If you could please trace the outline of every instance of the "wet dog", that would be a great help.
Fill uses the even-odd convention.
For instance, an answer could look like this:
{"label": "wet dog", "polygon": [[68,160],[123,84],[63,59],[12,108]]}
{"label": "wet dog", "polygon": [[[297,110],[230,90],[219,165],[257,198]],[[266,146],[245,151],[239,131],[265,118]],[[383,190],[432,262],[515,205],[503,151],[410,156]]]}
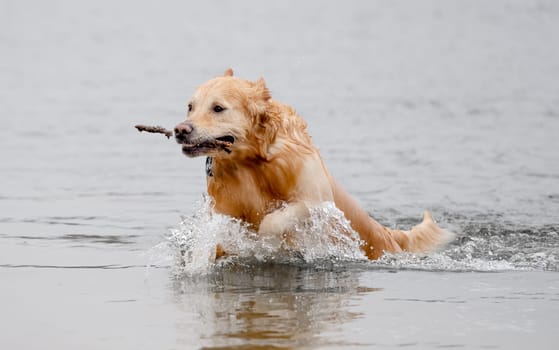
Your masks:
{"label": "wet dog", "polygon": [[[334,202],[337,208],[341,210],[363,242],[362,249],[369,259],[377,259],[385,252],[396,253],[404,251],[413,252],[423,252],[437,248],[449,240],[448,234],[437,225],[429,212],[425,212],[422,222],[408,231],[388,229],[377,222],[347,193],[338,185],[329,172],[306,130],[307,124],[291,107],[273,99],[263,79],[254,82],[234,77],[231,68],[221,76],[213,79],[200,86],[189,101],[187,119],[174,128],[176,141],[180,144],[185,155],[191,157],[206,156],[207,191],[213,201],[215,211],[244,221],[260,235],[270,235],[281,238],[288,246],[292,242],[296,225],[309,217],[309,208],[322,202]],[[217,257],[226,254],[219,245],[216,252]]]}

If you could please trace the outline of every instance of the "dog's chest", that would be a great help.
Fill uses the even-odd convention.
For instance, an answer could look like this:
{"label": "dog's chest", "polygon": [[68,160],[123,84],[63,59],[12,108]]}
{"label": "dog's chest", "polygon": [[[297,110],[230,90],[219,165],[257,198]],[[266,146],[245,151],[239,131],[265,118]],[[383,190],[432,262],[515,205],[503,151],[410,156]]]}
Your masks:
{"label": "dog's chest", "polygon": [[218,212],[238,218],[257,226],[265,215],[276,208],[278,203],[289,201],[293,187],[286,183],[284,179],[263,167],[257,165],[247,166],[229,166],[221,164],[215,161],[209,160],[206,164],[206,169],[208,192],[215,202],[215,208]]}

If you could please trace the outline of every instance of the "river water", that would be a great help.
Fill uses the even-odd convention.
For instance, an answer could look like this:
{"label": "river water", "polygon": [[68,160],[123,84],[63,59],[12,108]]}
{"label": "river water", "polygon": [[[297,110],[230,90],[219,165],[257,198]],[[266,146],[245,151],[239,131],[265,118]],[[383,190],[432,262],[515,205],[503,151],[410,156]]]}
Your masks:
{"label": "river water", "polygon": [[[263,3],[257,1],[155,2],[4,1],[0,2],[0,114],[3,132],[0,141],[0,344],[1,348],[238,349],[303,349],[394,348],[555,348],[559,323],[559,77],[559,7],[555,1],[347,1],[342,3],[282,1]],[[425,256],[387,256],[373,263],[338,247],[320,247],[311,242],[303,255],[278,258],[243,240],[247,233],[241,225],[225,218],[208,216],[205,198],[204,159],[186,159],[171,139],[136,133],[134,123],[157,124],[170,128],[184,118],[187,99],[198,85],[230,67],[247,80],[264,76],[274,97],[291,105],[308,121],[310,131],[334,177],[378,220],[391,227],[408,228],[419,221],[422,210],[430,209],[441,226],[455,233],[457,238],[445,250]],[[219,234],[237,239],[248,256],[215,266],[208,263],[205,250]],[[314,217],[309,237],[319,234],[321,215]],[[191,258],[181,263],[181,249]]]}

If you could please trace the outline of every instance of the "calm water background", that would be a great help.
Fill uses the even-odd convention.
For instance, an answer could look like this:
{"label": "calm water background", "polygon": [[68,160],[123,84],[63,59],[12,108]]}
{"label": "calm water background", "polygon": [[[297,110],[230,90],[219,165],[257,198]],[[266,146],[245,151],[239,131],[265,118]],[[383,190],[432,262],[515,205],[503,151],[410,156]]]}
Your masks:
{"label": "calm water background", "polygon": [[[297,2],[219,1],[143,3],[134,2],[10,1],[0,1],[0,175],[0,347],[25,349],[52,348],[188,349],[195,348],[388,348],[392,347],[555,348],[559,323],[559,104],[559,5],[553,1],[395,1]],[[408,227],[416,222],[423,208],[432,210],[441,225],[455,231],[459,237],[446,251],[427,257],[388,258],[378,263],[343,264],[332,267],[251,265],[225,267],[206,277],[176,276],[163,251],[154,250],[183,216],[191,214],[205,189],[203,159],[186,159],[174,143],[156,135],[139,135],[131,126],[137,123],[160,124],[170,128],[185,117],[186,101],[196,86],[232,66],[238,76],[253,79],[264,76],[275,98],[293,105],[309,124],[309,129],[332,173],[372,214],[388,226]]]}

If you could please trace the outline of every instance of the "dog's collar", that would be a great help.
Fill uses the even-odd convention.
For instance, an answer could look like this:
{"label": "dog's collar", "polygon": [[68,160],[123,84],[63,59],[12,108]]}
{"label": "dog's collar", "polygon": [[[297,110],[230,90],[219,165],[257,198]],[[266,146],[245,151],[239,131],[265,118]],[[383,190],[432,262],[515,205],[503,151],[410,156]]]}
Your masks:
{"label": "dog's collar", "polygon": [[211,157],[207,157],[206,160],[205,168],[206,176],[211,177],[213,177],[213,158]]}

